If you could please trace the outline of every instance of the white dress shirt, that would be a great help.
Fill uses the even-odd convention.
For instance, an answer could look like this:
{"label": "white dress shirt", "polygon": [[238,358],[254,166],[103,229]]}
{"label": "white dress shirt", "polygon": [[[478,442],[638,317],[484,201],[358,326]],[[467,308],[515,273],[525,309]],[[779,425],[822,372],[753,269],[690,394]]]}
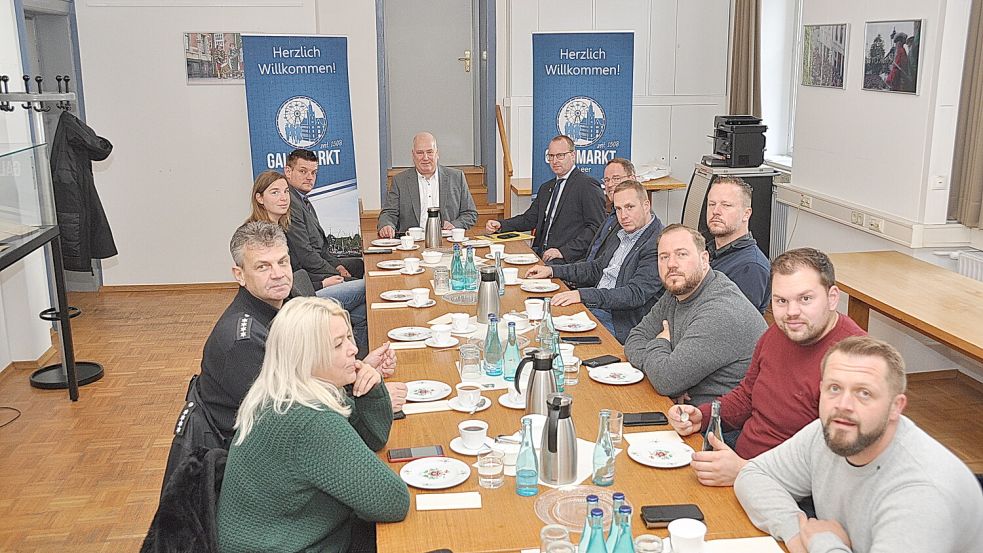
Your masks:
{"label": "white dress shirt", "polygon": [[439,171],[435,169],[434,173],[428,178],[417,172],[420,201],[420,226],[425,226],[427,220],[429,207],[439,207],[439,184],[438,175]]}

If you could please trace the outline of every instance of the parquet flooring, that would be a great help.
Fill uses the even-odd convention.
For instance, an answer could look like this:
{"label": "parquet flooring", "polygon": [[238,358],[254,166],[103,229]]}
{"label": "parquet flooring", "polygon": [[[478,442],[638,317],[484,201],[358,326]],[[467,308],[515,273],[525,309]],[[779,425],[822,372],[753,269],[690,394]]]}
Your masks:
{"label": "parquet flooring", "polygon": [[[70,304],[83,308],[83,316],[72,321],[78,359],[102,362],[107,374],[101,381],[82,388],[80,402],[69,402],[66,391],[39,391],[27,385],[28,371],[9,369],[0,374],[0,404],[21,409],[23,416],[0,430],[0,552],[62,551],[85,552],[137,552],[155,511],[173,423],[183,400],[188,378],[199,370],[202,345],[215,321],[234,295],[234,290],[193,290],[166,292],[111,292],[71,294]],[[983,422],[972,415],[983,411],[983,393],[953,378],[911,382],[907,415],[953,450],[977,472],[983,472]],[[0,410],[0,424],[10,419],[8,412]]]}

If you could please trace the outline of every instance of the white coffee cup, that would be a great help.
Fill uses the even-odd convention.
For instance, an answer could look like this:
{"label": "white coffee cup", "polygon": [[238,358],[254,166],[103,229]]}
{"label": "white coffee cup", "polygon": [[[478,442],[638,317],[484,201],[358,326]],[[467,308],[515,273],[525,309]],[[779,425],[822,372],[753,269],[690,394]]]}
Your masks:
{"label": "white coffee cup", "polygon": [[408,273],[414,273],[418,271],[420,267],[420,258],[414,257],[408,257],[403,260],[404,262],[404,271]]}
{"label": "white coffee cup", "polygon": [[540,444],[547,419],[547,415],[535,414],[530,414],[522,417],[520,420],[524,420],[528,419],[531,420],[533,444],[535,445]]}
{"label": "white coffee cup", "polygon": [[400,240],[401,244],[400,247],[404,249],[411,249],[414,245],[414,238],[408,234],[401,237]]}
{"label": "white coffee cup", "polygon": [[505,255],[504,252],[505,248],[505,244],[492,244],[489,246],[490,254],[493,259],[496,253],[501,254],[501,256],[504,260]]}
{"label": "white coffee cup", "polygon": [[484,421],[475,419],[471,419],[459,423],[458,428],[461,439],[465,447],[473,450],[481,448],[484,445],[487,438],[488,423]]}
{"label": "white coffee cup", "polygon": [[567,343],[562,343],[559,345],[561,357],[565,360],[574,356],[573,355],[575,345]]}
{"label": "white coffee cup", "polygon": [[435,324],[430,327],[432,333],[433,339],[436,343],[441,345],[449,343],[452,339],[451,334],[451,325],[445,324]]}
{"label": "white coffee cup", "polygon": [[435,264],[440,262],[443,256],[442,252],[434,250],[427,250],[422,253],[423,260],[429,264]]}
{"label": "white coffee cup", "polygon": [[452,237],[454,241],[463,241],[465,237],[466,230],[462,228],[453,228],[452,231]]}
{"label": "white coffee cup", "polygon": [[415,240],[422,240],[424,237],[424,229],[421,227],[410,227],[406,232]]}
{"label": "white coffee cup", "polygon": [[705,524],[695,519],[683,518],[672,521],[668,526],[673,553],[703,553],[704,549],[704,539],[707,528]]}
{"label": "white coffee cup", "polygon": [[504,456],[504,462],[505,466],[514,466],[516,463],[518,454],[521,444],[516,444],[504,442],[499,442],[495,444],[494,449],[502,452]]}
{"label": "white coffee cup", "polygon": [[506,267],[502,269],[503,275],[507,284],[515,284],[519,281],[518,274],[518,268],[512,267]]}
{"label": "white coffee cup", "polygon": [[476,406],[481,400],[481,388],[477,383],[467,382],[462,382],[455,386],[457,393],[458,402],[462,407],[471,408]]}
{"label": "white coffee cup", "polygon": [[542,300],[536,299],[528,299],[524,301],[527,315],[530,320],[541,320],[544,316],[544,304]]}
{"label": "white coffee cup", "polygon": [[411,292],[413,296],[413,305],[418,306],[422,306],[426,305],[429,301],[430,288],[424,288],[413,288]]}
{"label": "white coffee cup", "polygon": [[470,315],[466,313],[451,313],[451,322],[452,330],[456,332],[461,332],[465,331],[468,327]]}

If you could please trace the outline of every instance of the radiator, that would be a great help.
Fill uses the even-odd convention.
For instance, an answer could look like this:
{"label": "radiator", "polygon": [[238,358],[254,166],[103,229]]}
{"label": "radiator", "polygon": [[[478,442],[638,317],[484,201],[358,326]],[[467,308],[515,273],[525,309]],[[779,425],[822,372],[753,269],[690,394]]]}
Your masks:
{"label": "radiator", "polygon": [[960,251],[957,260],[957,270],[959,274],[972,278],[979,281],[983,281],[983,252],[977,251]]}
{"label": "radiator", "polygon": [[788,236],[788,223],[790,208],[788,205],[777,201],[777,194],[773,196],[771,213],[772,217],[771,225],[770,246],[770,257],[773,260],[786,251]]}

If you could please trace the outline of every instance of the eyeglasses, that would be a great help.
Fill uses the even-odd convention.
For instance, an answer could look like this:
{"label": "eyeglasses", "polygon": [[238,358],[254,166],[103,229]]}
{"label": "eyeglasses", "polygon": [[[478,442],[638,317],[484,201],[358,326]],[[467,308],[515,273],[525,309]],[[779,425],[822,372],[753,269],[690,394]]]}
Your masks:
{"label": "eyeglasses", "polygon": [[555,154],[546,153],[546,160],[548,161],[558,160],[562,160],[569,154],[573,153],[573,151],[566,151],[568,152],[563,152]]}
{"label": "eyeglasses", "polygon": [[604,177],[602,180],[604,184],[619,184],[630,177],[627,175],[617,175],[619,176],[608,177]]}

